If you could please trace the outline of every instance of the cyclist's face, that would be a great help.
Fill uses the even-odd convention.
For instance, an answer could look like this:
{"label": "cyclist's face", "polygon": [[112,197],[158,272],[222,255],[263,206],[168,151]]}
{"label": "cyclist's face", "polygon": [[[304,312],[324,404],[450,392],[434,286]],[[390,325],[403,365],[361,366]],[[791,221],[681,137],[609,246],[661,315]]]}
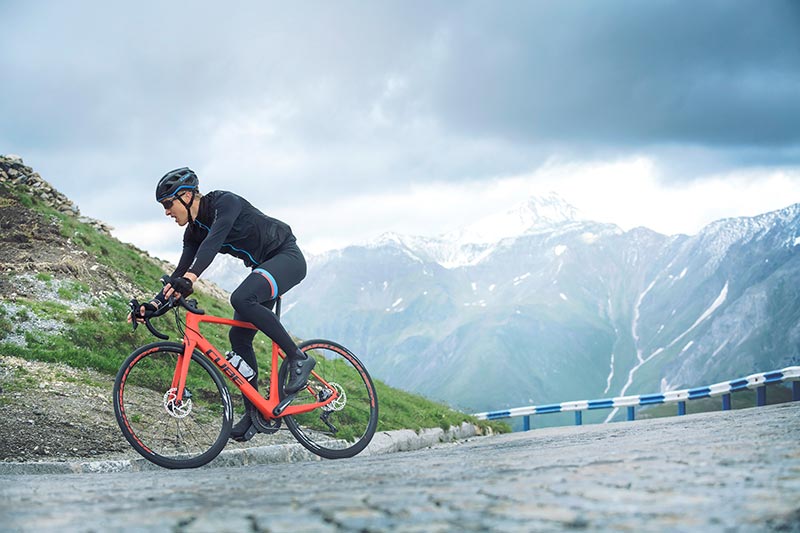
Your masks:
{"label": "cyclist's face", "polygon": [[185,206],[178,199],[179,195],[184,201],[187,201],[186,195],[189,193],[183,192],[177,196],[162,201],[162,205],[165,210],[165,215],[172,217],[179,226],[185,226],[188,222],[188,212]]}

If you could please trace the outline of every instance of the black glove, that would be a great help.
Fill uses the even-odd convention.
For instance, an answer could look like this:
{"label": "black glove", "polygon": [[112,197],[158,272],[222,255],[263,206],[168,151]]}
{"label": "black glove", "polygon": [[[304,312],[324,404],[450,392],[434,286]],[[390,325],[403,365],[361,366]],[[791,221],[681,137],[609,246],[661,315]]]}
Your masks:
{"label": "black glove", "polygon": [[164,296],[163,292],[158,292],[148,303],[144,304],[145,308],[149,310],[152,308],[152,311],[158,311],[167,301]]}
{"label": "black glove", "polygon": [[190,279],[183,277],[173,277],[170,281],[171,287],[182,296],[187,297],[193,293],[193,283]]}
{"label": "black glove", "polygon": [[149,302],[141,304],[144,309],[144,313],[141,318],[149,317],[156,313],[167,302],[162,292],[158,292]]}

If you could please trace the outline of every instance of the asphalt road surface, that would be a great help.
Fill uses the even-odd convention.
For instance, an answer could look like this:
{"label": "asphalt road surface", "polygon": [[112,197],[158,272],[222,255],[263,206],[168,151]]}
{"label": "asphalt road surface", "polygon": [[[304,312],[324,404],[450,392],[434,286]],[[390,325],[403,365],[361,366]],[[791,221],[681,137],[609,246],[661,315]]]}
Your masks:
{"label": "asphalt road surface", "polygon": [[0,531],[332,531],[559,531],[563,530],[662,531],[800,531],[800,402],[781,405],[653,420],[533,430],[529,432],[478,438],[423,450],[340,460],[177,471],[164,470],[120,473],[0,476]]}

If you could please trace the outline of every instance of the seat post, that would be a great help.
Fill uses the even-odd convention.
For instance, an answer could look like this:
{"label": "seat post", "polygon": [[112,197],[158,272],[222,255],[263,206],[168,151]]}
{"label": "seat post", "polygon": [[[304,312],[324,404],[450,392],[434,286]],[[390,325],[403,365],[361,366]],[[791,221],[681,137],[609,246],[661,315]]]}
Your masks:
{"label": "seat post", "polygon": [[276,316],[280,321],[281,306],[281,302],[282,300],[280,295],[276,299],[276,303],[275,312]]}

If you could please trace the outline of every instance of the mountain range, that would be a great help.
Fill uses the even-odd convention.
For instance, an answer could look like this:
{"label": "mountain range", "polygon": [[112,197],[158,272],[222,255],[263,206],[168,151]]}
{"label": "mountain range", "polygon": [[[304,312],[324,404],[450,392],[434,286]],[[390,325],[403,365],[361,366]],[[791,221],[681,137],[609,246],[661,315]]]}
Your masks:
{"label": "mountain range", "polygon": [[306,338],[326,337],[338,340],[359,353],[373,373],[388,383],[472,411],[652,392],[697,386],[800,363],[800,204],[758,216],[727,219],[711,223],[696,235],[664,235],[642,227],[624,231],[615,225],[587,220],[558,196],[534,197],[505,213],[492,215],[458,231],[435,238],[387,234],[373,242],[309,258],[309,277],[286,297],[284,320],[293,334]]}

